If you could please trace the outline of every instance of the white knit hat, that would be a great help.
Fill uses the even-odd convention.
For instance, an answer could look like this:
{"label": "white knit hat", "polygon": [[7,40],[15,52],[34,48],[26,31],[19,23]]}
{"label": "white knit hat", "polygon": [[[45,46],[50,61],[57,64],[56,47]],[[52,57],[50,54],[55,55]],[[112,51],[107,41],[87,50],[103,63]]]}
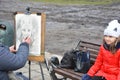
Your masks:
{"label": "white knit hat", "polygon": [[119,37],[120,35],[120,22],[119,24],[118,20],[113,20],[110,22],[109,23],[107,27],[104,31],[104,35],[116,37]]}

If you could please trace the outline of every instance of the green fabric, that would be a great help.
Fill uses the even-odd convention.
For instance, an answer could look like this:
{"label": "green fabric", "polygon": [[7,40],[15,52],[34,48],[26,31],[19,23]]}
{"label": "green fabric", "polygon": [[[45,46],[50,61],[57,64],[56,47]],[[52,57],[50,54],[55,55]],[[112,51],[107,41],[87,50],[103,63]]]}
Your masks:
{"label": "green fabric", "polygon": [[6,26],[6,30],[0,29],[0,43],[5,44],[3,45],[9,46],[13,45],[14,37],[14,27],[10,22],[2,20],[0,20],[0,24],[2,24]]}

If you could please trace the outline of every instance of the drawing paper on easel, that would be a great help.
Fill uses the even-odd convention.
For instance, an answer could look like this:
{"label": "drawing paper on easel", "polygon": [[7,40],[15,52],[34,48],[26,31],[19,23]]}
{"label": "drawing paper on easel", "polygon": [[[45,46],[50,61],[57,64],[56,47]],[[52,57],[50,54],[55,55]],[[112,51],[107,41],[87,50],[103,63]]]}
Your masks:
{"label": "drawing paper on easel", "polygon": [[41,51],[41,15],[33,14],[28,14],[30,15],[19,13],[15,15],[15,25],[16,39],[16,48],[17,50],[19,46],[23,39],[29,36],[31,37],[31,43],[29,47],[30,47],[29,55],[38,56],[40,55]]}

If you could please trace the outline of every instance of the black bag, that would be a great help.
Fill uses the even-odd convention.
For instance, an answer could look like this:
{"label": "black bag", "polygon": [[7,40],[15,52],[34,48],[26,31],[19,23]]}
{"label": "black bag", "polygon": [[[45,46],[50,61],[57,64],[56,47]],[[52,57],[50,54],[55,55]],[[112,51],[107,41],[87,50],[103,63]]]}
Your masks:
{"label": "black bag", "polygon": [[87,49],[86,51],[81,51],[80,53],[80,51],[76,53],[76,56],[74,60],[75,65],[74,70],[74,71],[83,73],[87,73],[88,69],[89,71],[90,65],[90,53]]}
{"label": "black bag", "polygon": [[63,57],[60,63],[60,67],[64,68],[73,69],[74,69],[74,71],[85,73],[89,70],[90,66],[90,52],[87,50],[81,51],[79,50],[80,42],[79,40],[79,43],[78,43],[76,48],[66,52]]}
{"label": "black bag", "polygon": [[59,66],[63,68],[74,69],[75,65],[74,61],[75,55],[77,51],[72,49],[72,50],[66,52],[63,57],[61,61]]}

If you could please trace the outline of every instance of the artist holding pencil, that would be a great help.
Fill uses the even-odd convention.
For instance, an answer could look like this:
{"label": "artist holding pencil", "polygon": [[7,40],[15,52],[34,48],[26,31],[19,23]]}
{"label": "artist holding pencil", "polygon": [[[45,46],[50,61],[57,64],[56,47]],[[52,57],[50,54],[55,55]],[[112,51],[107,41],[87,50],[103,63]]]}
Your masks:
{"label": "artist holding pencil", "polygon": [[29,51],[29,45],[31,42],[31,41],[30,37],[28,37],[24,39],[23,40],[18,49],[18,51],[16,51],[14,46],[9,47],[3,46],[5,45],[0,44],[0,80],[10,80],[8,74],[8,72],[16,70],[21,68],[24,67],[24,66],[27,61],[27,59]]}

